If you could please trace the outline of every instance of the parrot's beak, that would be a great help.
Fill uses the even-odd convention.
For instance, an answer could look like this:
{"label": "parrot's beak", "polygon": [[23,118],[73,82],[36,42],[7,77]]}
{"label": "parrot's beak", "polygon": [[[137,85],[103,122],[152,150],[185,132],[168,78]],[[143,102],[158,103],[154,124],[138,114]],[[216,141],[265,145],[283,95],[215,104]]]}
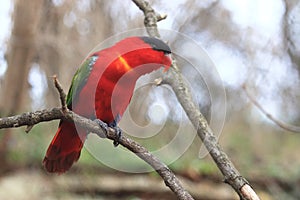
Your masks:
{"label": "parrot's beak", "polygon": [[167,54],[166,56],[165,54],[164,67],[163,73],[164,72],[168,71],[170,67],[172,64],[172,59],[171,54]]}

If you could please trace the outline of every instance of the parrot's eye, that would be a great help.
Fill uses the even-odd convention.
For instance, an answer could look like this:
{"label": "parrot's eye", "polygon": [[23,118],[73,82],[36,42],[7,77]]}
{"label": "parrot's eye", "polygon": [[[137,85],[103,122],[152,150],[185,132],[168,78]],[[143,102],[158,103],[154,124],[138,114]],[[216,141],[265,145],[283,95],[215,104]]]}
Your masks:
{"label": "parrot's eye", "polygon": [[152,48],[153,49],[157,51],[161,51],[165,53],[165,54],[169,54],[171,53],[171,49],[170,48],[166,43],[159,39],[153,37],[149,37],[143,36],[144,37],[140,37],[145,43],[149,44]]}

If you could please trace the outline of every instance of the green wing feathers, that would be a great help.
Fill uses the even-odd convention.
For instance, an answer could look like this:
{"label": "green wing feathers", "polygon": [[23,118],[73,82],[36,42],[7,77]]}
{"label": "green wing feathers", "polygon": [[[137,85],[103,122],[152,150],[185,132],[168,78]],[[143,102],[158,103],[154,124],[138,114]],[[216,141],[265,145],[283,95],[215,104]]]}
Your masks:
{"label": "green wing feathers", "polygon": [[98,56],[94,55],[86,59],[79,69],[76,72],[72,80],[72,81],[67,97],[66,102],[69,109],[71,109],[72,102],[78,98],[79,93],[84,85],[85,85],[88,78],[95,63],[98,58]]}

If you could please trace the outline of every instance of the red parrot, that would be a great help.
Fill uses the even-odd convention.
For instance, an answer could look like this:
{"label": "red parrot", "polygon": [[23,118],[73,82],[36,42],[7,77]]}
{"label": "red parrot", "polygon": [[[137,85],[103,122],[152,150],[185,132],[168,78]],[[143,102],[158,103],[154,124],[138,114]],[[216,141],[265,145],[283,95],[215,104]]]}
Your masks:
{"label": "red parrot", "polygon": [[[167,55],[171,53],[170,46],[158,39],[149,37],[130,37],[120,41],[113,46],[103,50],[91,54],[77,71],[74,76],[68,93],[66,102],[69,109],[80,115],[94,120],[99,119],[112,127],[116,127],[119,120],[129,104],[134,90],[135,83],[140,76],[164,66],[167,71],[171,64],[171,58]],[[43,165],[48,172],[53,172],[62,173],[66,171],[79,159],[81,150],[84,142],[88,134],[86,130],[69,121],[61,120],[57,131],[47,150],[46,155],[43,161]]]}

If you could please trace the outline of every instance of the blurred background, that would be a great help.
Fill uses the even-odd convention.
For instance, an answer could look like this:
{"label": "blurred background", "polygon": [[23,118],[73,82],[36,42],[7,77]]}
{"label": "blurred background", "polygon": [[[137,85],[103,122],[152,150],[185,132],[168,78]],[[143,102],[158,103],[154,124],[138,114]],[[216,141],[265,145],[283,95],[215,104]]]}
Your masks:
{"label": "blurred background", "polygon": [[[300,199],[300,159],[299,154],[300,134],[290,132],[279,127],[261,112],[246,95],[243,85],[259,104],[271,115],[278,120],[294,126],[300,125],[300,36],[300,0],[246,0],[242,1],[234,0],[178,0],[170,2],[153,0],[151,4],[157,11],[168,15],[167,19],[158,23],[159,28],[175,30],[188,36],[202,47],[214,63],[222,82],[212,81],[215,92],[225,87],[226,97],[226,116],[219,142],[243,176],[249,180],[262,199]],[[24,112],[59,106],[58,94],[52,84],[52,76],[56,73],[63,87],[67,91],[74,73],[83,60],[95,46],[112,35],[136,28],[143,28],[143,16],[140,10],[130,1],[113,0],[109,1],[87,0],[70,1],[62,0],[33,0],[29,2],[20,0],[4,0],[0,5],[0,118]],[[68,173],[59,176],[44,173],[41,162],[47,147],[55,133],[58,121],[37,124],[29,134],[24,134],[24,128],[0,130],[0,199],[175,199],[155,173],[126,173],[116,170],[97,160],[87,150],[83,150],[80,160]],[[168,163],[197,199],[238,199],[230,187],[222,183],[222,176],[209,156],[200,159],[198,155],[201,142],[196,137],[189,147],[179,158]],[[168,88],[162,91],[158,88],[137,92],[130,107],[131,115],[140,124],[146,124],[150,122],[163,127],[159,136],[154,136],[145,141],[137,140],[152,150],[170,140],[179,127],[176,113],[182,111],[174,96],[170,95]],[[193,94],[201,109],[209,120],[211,103],[203,77],[193,76],[183,61],[179,61],[182,65],[181,71],[190,79]],[[131,155],[118,156],[110,141],[105,141],[109,144],[104,154],[111,158],[116,158],[119,165],[127,165],[136,169],[145,167],[139,161],[128,159]],[[196,54],[191,49],[179,48],[176,39],[170,40],[171,47],[177,48],[184,54]],[[184,115],[182,137],[185,133],[194,131]],[[171,111],[161,117],[167,107]],[[158,71],[153,77],[162,75]]]}

